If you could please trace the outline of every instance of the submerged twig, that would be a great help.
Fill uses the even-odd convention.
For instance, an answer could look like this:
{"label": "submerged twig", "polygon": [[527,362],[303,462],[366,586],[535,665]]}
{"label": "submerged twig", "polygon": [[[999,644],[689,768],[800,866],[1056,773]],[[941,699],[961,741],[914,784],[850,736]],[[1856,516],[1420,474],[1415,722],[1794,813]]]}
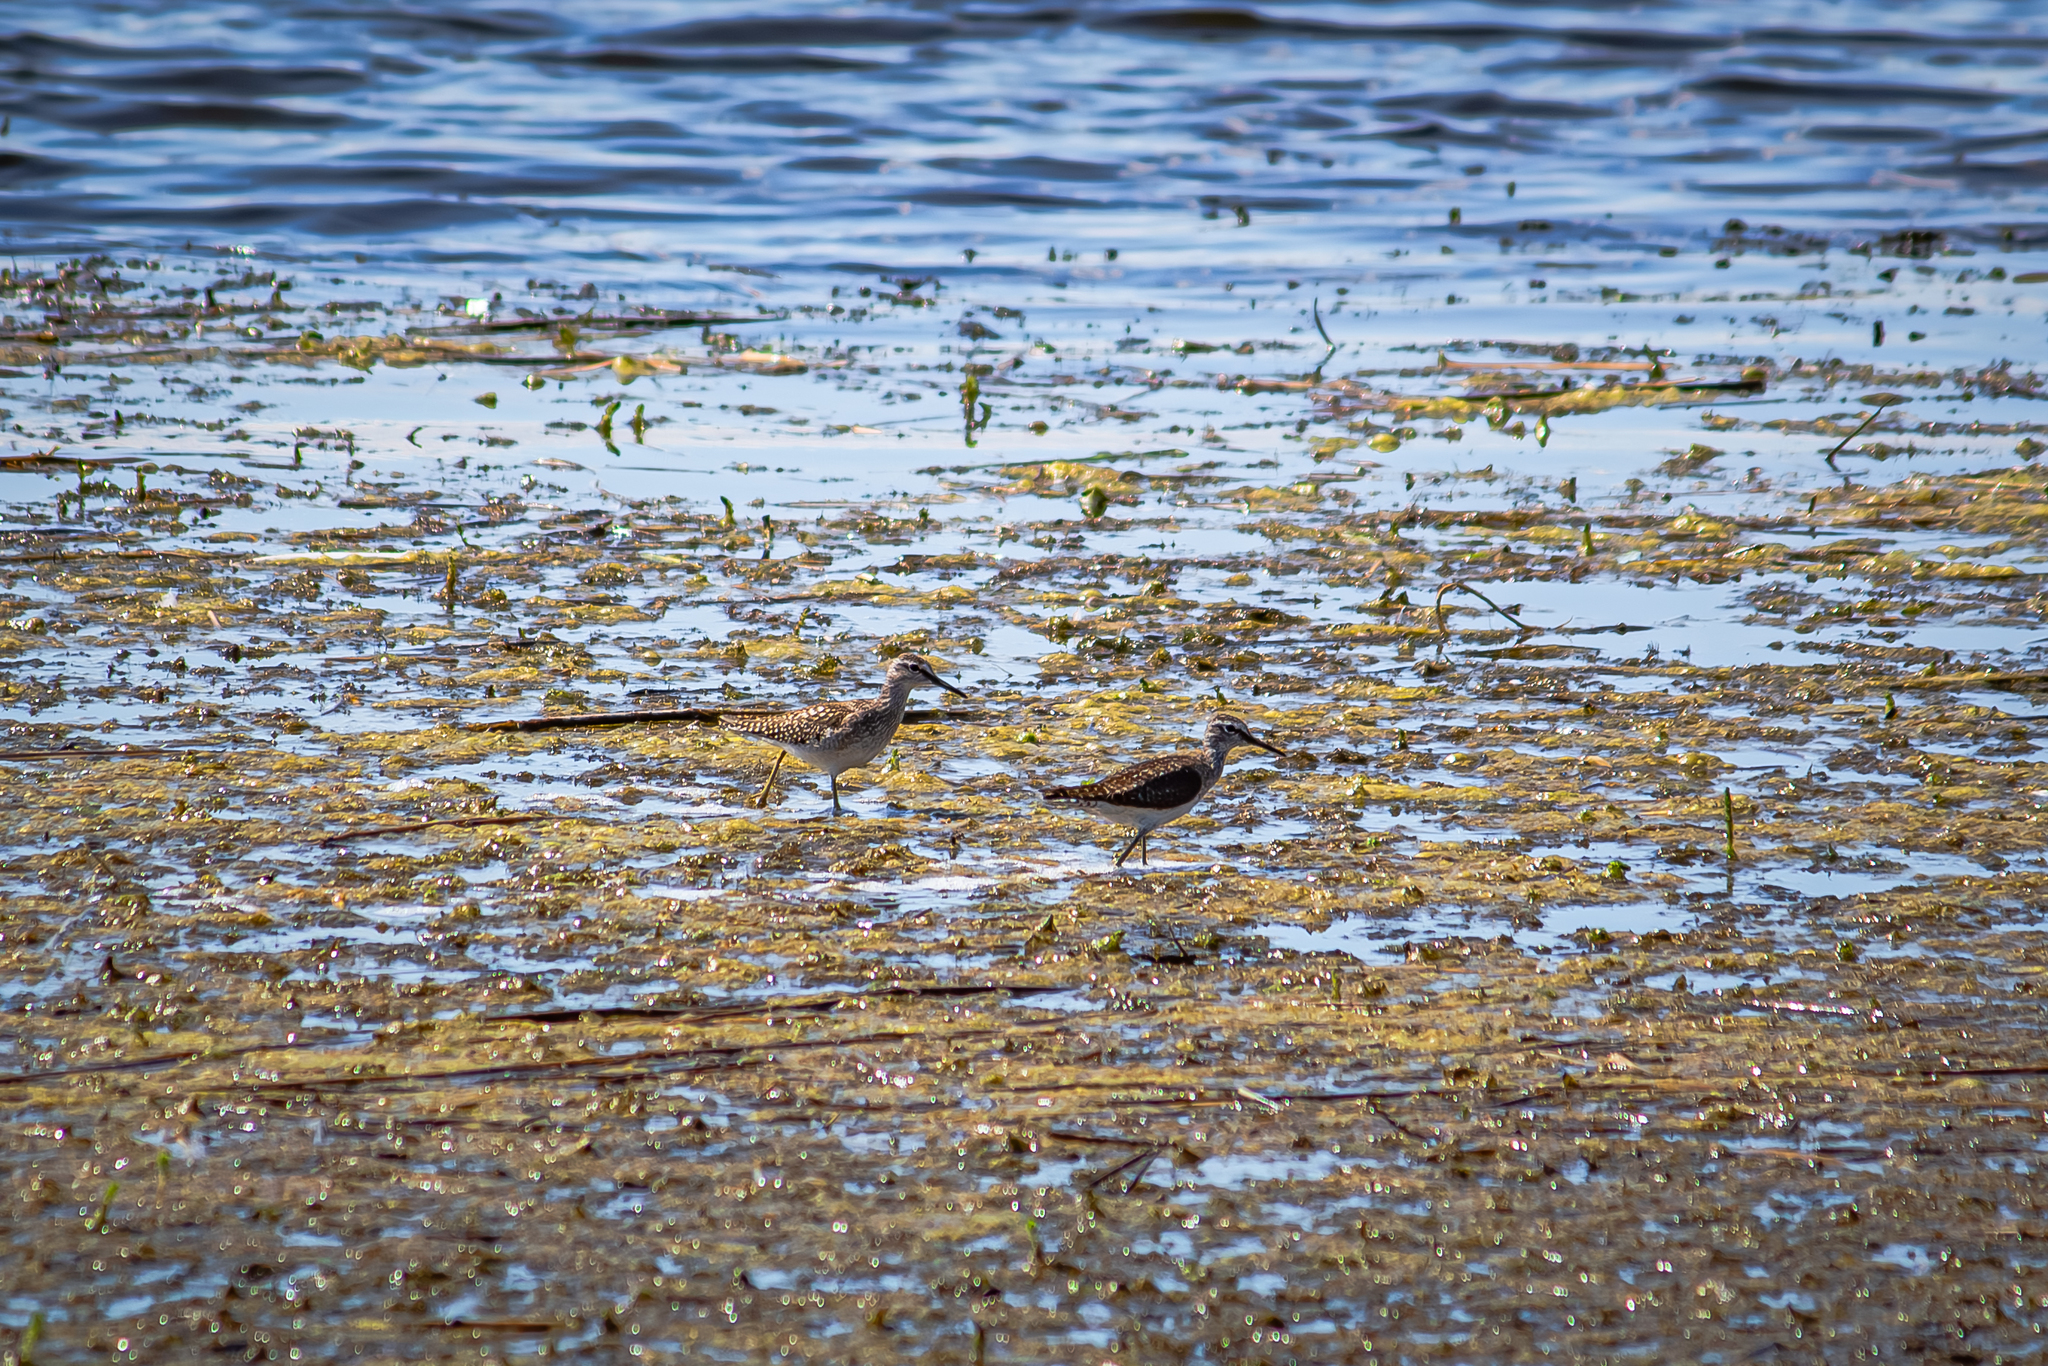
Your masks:
{"label": "submerged twig", "polygon": [[[1946,1067],[1938,1069],[1928,1069],[1904,1074],[1922,1076],[1931,1081],[1953,1078],[1982,1077],[2022,1077],[2048,1074],[2048,1063],[2032,1064],[1994,1065],[1975,1067]],[[1871,1071],[1865,1073],[1874,1076],[1889,1076],[1894,1074]]]}
{"label": "submerged twig", "polygon": [[[1057,462],[1063,464],[1090,464],[1111,463],[1127,460],[1140,462],[1149,459],[1185,458],[1191,453],[1178,447],[1138,452],[1101,452],[1089,455],[1060,456]],[[990,470],[1022,469],[1051,463],[1049,456],[1030,459],[1014,458],[985,463],[931,467],[950,473],[966,473]],[[812,600],[809,595],[787,595],[766,600],[781,601]]]}
{"label": "submerged twig", "polygon": [[1975,687],[2017,692],[2048,691],[2048,673],[1998,672],[1988,670],[1982,673],[1965,673],[1912,676],[1902,684],[1918,690],[1955,686]]}
{"label": "submerged twig", "polygon": [[[713,709],[694,707],[617,712],[574,713],[467,723],[463,729],[473,732],[530,732],[570,728],[598,728],[648,723],[692,723],[715,726],[724,714],[760,710],[757,705]],[[909,708],[904,715],[904,724],[927,724],[956,718],[959,713],[940,708]]]}
{"label": "submerged twig", "polygon": [[1283,1107],[1275,1101],[1246,1087],[1238,1087],[1233,1094],[1238,1098],[1263,1108],[1266,1112],[1276,1114],[1281,1112]]}
{"label": "submerged twig", "polygon": [[1445,371],[1470,371],[1493,372],[1527,370],[1560,371],[1610,371],[1629,372],[1650,370],[1653,364],[1648,361],[1538,361],[1515,359],[1505,359],[1471,362],[1450,360],[1443,352],[1439,351],[1438,369]]}
{"label": "submerged twig", "polygon": [[1867,1018],[1875,1021],[1885,1018],[1884,1010],[1875,1006],[1866,1009],[1855,1007],[1789,1000],[1772,1000],[1750,999],[1743,1002],[1746,1007],[1791,1013],[1823,1015],[1844,1018]]}
{"label": "submerged twig", "polygon": [[1125,1137],[1087,1134],[1069,1130],[1049,1129],[1044,1132],[1047,1140],[1083,1144],[1092,1144],[1143,1148],[1154,1146],[1148,1140]]}
{"label": "submerged twig", "polygon": [[[4,456],[0,456],[0,468],[22,468],[41,463],[55,461],[57,451],[62,447],[54,445],[46,450]],[[80,460],[81,465],[104,465],[111,462]]]}
{"label": "submerged twig", "polygon": [[1623,396],[1646,392],[1758,393],[1764,390],[1766,384],[1760,378],[1730,381],[1690,380],[1656,380],[1633,384],[1607,384],[1595,386],[1572,386],[1568,381],[1557,389],[1483,390],[1457,395],[1431,396],[1388,394],[1392,406],[1441,402],[1481,405],[1497,401],[1539,401],[1570,397],[1574,398]]}
{"label": "submerged twig", "polygon": [[1543,633],[1550,634],[1579,635],[1616,634],[1620,635],[1651,630],[1652,626],[1621,623],[1610,625],[1590,627],[1572,627],[1567,623],[1549,629]]}
{"label": "submerged twig", "polygon": [[573,1007],[480,1016],[480,1024],[540,1024],[571,1023],[585,1019],[617,1021],[634,1020],[662,1020],[674,1026],[734,1023],[800,1015],[829,1014],[846,998],[836,996],[781,1002],[755,1003],[729,1007],[659,1006]]}
{"label": "submerged twig", "polygon": [[[299,1078],[281,1078],[252,1084],[254,1090],[298,1092],[384,1086],[394,1091],[448,1083],[547,1075],[578,1076],[587,1081],[643,1079],[674,1071],[707,1070],[752,1065],[781,1055],[929,1038],[927,1030],[884,1031],[855,1037],[763,1043],[753,1042],[722,1046],[649,1049],[632,1055],[605,1055],[490,1064],[423,1072],[354,1072]],[[945,1037],[956,1042],[1009,1036],[1014,1030],[991,1029],[958,1031]]]}
{"label": "submerged twig", "polygon": [[[602,316],[582,315],[573,320],[580,331],[651,331],[665,328],[764,324],[788,319],[787,311],[777,311],[749,315],[698,311],[662,311],[633,315]],[[561,319],[535,317],[468,322],[456,326],[439,328],[408,328],[408,335],[426,337],[458,336],[542,331],[560,326]]]}
{"label": "submerged twig", "polygon": [[1435,611],[1438,629],[1442,637],[1449,637],[1443,602],[1444,595],[1454,588],[1467,593],[1479,599],[1515,626],[1520,631],[1533,633],[1539,629],[1530,626],[1520,620],[1486,596],[1462,580],[1451,580],[1439,587],[1436,599]]}
{"label": "submerged twig", "polygon": [[626,712],[576,713],[469,723],[464,728],[473,732],[527,732],[567,728],[603,727],[654,722],[693,722],[703,724],[716,724],[721,713],[717,710],[698,708],[676,708]]}
{"label": "submerged twig", "polygon": [[[1241,1088],[1225,1092],[1206,1088],[1172,1088],[1167,1095],[1144,1096],[1125,1093],[1112,1095],[1110,1103],[1119,1107],[1183,1106],[1247,1106],[1248,1098]],[[1350,1101],[1406,1100],[1410,1093],[1391,1091],[1346,1091],[1342,1092],[1275,1092],[1270,1095],[1252,1093],[1250,1103],[1278,1108],[1281,1101],[1290,1104],[1332,1104]],[[1007,1090],[1037,1094],[1091,1090],[1112,1090],[1128,1083],[1108,1082],[1085,1082],[1001,1088]],[[1387,1078],[1390,1083],[1399,1079]]]}
{"label": "submerged twig", "polygon": [[1825,456],[1825,463],[1832,469],[1836,468],[1835,459],[1848,444],[1858,436],[1891,405],[1902,400],[1896,395],[1885,394],[1870,396],[1873,403],[1872,410],[1855,429]]}
{"label": "submerged twig", "polygon": [[1091,1190],[1103,1185],[1128,1172],[1130,1177],[1123,1185],[1126,1194],[1142,1179],[1145,1171],[1165,1150],[1160,1146],[1152,1144],[1128,1159],[1090,1178],[1085,1184],[1085,1188]]}
{"label": "submerged twig", "polygon": [[498,815],[455,817],[382,826],[363,827],[335,833],[313,842],[322,846],[357,838],[409,833],[440,827],[469,827],[510,825],[552,819],[575,819],[574,815],[554,812],[529,812]]}
{"label": "submerged twig", "polygon": [[1312,299],[1312,319],[1316,330],[1328,347],[1326,354],[1318,361],[1312,372],[1319,377],[1323,368],[1334,356],[1339,348],[1329,335],[1320,316],[1319,299]]}
{"label": "submerged twig", "polygon": [[77,1067],[0,1076],[0,1086],[65,1080],[74,1077],[124,1071],[139,1071],[161,1066],[168,1066],[208,1055],[209,1049],[192,1049],[166,1054],[160,1054]]}
{"label": "submerged twig", "polygon": [[1380,1119],[1396,1132],[1407,1138],[1414,1140],[1418,1138],[1416,1134],[1380,1108],[1376,1099],[1368,1097],[1366,1101],[1367,1113]]}
{"label": "submerged twig", "polygon": [[214,1047],[191,1049],[64,1068],[0,1076],[0,1085],[62,1081],[76,1077],[167,1067],[194,1060],[226,1060],[258,1053],[330,1047],[346,1041],[362,1031],[337,1036],[295,1040],[290,1042],[253,1044],[224,1049]]}
{"label": "submerged twig", "polygon": [[85,749],[68,746],[45,749],[0,752],[0,761],[58,758],[112,759],[138,757],[160,757],[176,755],[199,755],[224,752],[221,746],[214,745],[154,746],[112,749],[108,748]]}

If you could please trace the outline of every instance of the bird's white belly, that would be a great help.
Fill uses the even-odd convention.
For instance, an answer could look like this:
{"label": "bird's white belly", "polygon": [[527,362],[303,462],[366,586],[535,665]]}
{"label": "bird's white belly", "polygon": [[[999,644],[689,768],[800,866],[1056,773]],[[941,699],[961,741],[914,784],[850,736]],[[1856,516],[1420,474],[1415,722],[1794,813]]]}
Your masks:
{"label": "bird's white belly", "polygon": [[835,776],[848,770],[869,764],[885,750],[893,739],[894,731],[890,730],[870,737],[844,748],[815,746],[794,742],[774,742],[790,756],[810,767]]}
{"label": "bird's white belly", "polygon": [[1177,819],[1194,808],[1195,800],[1171,808],[1143,809],[1092,802],[1082,804],[1093,815],[1133,829],[1149,831]]}

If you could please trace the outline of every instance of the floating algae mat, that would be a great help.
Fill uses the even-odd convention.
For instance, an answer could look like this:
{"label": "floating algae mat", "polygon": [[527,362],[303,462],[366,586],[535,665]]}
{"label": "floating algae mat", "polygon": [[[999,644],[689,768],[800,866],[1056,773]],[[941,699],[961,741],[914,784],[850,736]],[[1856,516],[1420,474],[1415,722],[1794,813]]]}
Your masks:
{"label": "floating algae mat", "polygon": [[[1131,340],[1015,281],[872,283],[855,315],[823,291],[775,313],[701,317],[659,299],[524,330],[389,297],[337,336],[318,282],[93,262],[9,284],[64,325],[7,342],[0,857],[7,1308],[36,1362],[166,1359],[202,1343],[245,1360],[1305,1361],[2035,1359],[2048,1285],[2039,1192],[2043,864],[2044,389],[2031,369],[1852,367],[1758,341],[1737,357],[1556,339],[1412,344],[1406,322],[1327,357],[1313,308],[1266,351],[1219,288]],[[749,808],[773,751],[703,723],[721,709],[863,693],[909,647],[971,690],[914,712],[885,757],[848,778],[845,819],[809,774]],[[1035,792],[1180,741],[1225,703],[1288,751],[1250,759],[1120,873],[1115,829],[1042,807]],[[1872,294],[1938,297],[1984,257],[1890,287],[1881,254],[1842,267]],[[212,278],[214,309],[165,305]],[[230,285],[268,311],[244,329]],[[962,322],[1029,316],[1000,338]]]}
{"label": "floating algae mat", "polygon": [[[1137,345],[1015,283],[873,283],[855,316],[824,292],[773,313],[706,316],[655,298],[535,329],[385,298],[340,339],[316,281],[75,262],[9,288],[72,323],[8,342],[0,938],[8,1310],[35,1361],[162,1360],[203,1344],[245,1360],[1641,1360],[2035,1360],[2048,1285],[2035,1167],[2042,1161],[2042,569],[2048,544],[2040,382],[2031,369],[1869,369],[1752,342],[1743,357],[1541,338],[1507,347],[1328,319],[1347,351],[1326,360],[1313,312],[1264,353],[1216,290]],[[864,693],[911,646],[974,694],[914,712],[886,758],[849,776],[846,818],[800,773],[767,811],[746,806],[773,752],[704,723],[720,710]],[[1175,743],[1225,703],[1289,752],[1240,762],[1203,807],[1160,833],[1148,868],[1112,869],[1116,830],[1040,806],[1035,791]],[[1896,307],[1877,256],[1842,268]],[[1033,322],[995,339],[962,324],[1010,312]],[[1959,261],[1895,288],[1954,292]],[[166,306],[210,278],[214,308]],[[247,329],[229,286],[267,310]]]}

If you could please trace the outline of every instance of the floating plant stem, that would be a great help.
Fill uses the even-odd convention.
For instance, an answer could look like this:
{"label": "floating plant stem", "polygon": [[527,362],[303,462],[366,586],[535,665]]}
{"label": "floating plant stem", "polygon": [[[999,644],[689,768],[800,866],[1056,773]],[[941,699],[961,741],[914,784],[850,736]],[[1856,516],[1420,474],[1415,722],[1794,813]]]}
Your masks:
{"label": "floating plant stem", "polygon": [[1449,633],[1443,601],[1445,594],[1454,589],[1467,593],[1477,598],[1523,632],[1533,632],[1539,629],[1527,625],[1478,590],[1461,580],[1451,580],[1440,586],[1436,598],[1435,613],[1437,628],[1441,638],[1447,638]]}
{"label": "floating plant stem", "polygon": [[1881,393],[1866,396],[1865,401],[1873,405],[1871,410],[1857,427],[1840,441],[1825,457],[1825,462],[1831,468],[1836,468],[1835,463],[1836,458],[1846,446],[1866,429],[1892,404],[1905,401],[1897,394]]}
{"label": "floating plant stem", "polygon": [[1332,340],[1320,315],[1319,298],[1312,300],[1312,318],[1316,331],[1326,345],[1326,352],[1318,361],[1311,373],[1319,379],[1322,371],[1339,349],[1337,344]]}
{"label": "floating plant stem", "polygon": [[105,1230],[110,1209],[120,1187],[120,1183],[116,1181],[109,1183],[95,1212],[87,1221],[86,1233],[98,1233]]}
{"label": "floating plant stem", "polygon": [[40,1341],[45,1325],[45,1314],[38,1309],[30,1314],[28,1323],[23,1330],[17,1347],[13,1353],[11,1366],[33,1366],[33,1354]]}

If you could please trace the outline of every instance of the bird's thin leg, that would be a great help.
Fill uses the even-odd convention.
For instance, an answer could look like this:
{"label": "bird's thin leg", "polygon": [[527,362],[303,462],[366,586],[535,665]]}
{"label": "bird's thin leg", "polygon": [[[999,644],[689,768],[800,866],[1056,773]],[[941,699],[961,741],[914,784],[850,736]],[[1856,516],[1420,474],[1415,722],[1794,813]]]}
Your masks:
{"label": "bird's thin leg", "polygon": [[778,752],[773,766],[766,782],[758,794],[753,804],[762,810],[767,807],[769,797],[780,768],[786,756],[783,752]]}
{"label": "bird's thin leg", "polygon": [[831,786],[833,801],[833,806],[835,815],[843,814],[840,802],[838,779],[838,775],[834,773],[831,777]]}
{"label": "bird's thin leg", "polygon": [[1124,848],[1115,861],[1115,866],[1121,868],[1129,854],[1144,838],[1145,832],[1140,831]]}
{"label": "bird's thin leg", "polygon": [[1140,846],[1141,865],[1149,867],[1149,829],[1141,833]]}

